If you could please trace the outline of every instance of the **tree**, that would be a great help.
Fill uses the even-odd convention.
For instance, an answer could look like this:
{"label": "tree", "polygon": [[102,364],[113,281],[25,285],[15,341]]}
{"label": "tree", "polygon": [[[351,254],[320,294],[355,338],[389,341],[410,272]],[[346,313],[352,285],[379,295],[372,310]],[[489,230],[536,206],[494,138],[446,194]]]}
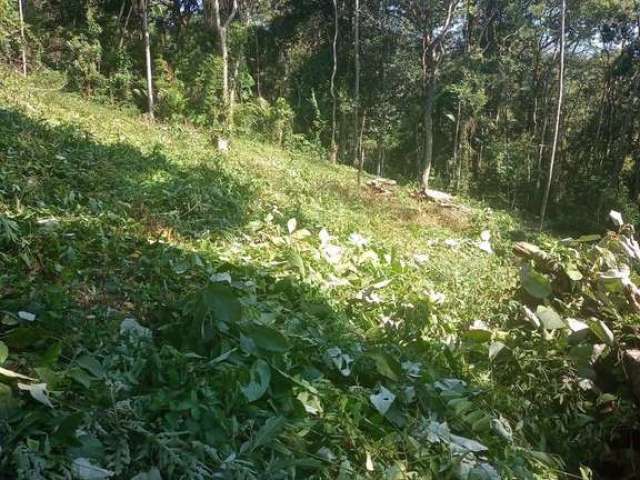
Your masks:
{"label": "tree", "polygon": [[18,0],[19,14],[20,27],[21,43],[22,65],[22,72],[25,77],[27,74],[27,65],[26,46],[26,42],[24,28],[24,21],[22,0]]}
{"label": "tree", "polygon": [[229,61],[227,37],[228,28],[237,13],[238,7],[238,0],[232,0],[230,11],[226,18],[223,22],[220,4],[220,0],[212,0],[211,6],[213,17],[214,27],[218,37],[217,45],[222,61],[222,89],[223,103],[227,109],[230,104],[229,79]]}
{"label": "tree", "polygon": [[554,166],[557,154],[563,103],[564,89],[565,50],[565,32],[566,10],[566,0],[561,0],[561,19],[560,42],[560,58],[559,62],[558,97],[555,121],[555,126],[553,143],[551,153],[551,157],[548,170],[547,180],[541,205],[540,216],[540,223],[539,228],[542,230],[544,223],[552,180],[554,171]]}
{"label": "tree", "polygon": [[440,25],[436,17],[433,2],[426,3],[422,2],[413,2],[413,6],[422,24],[422,62],[424,95],[423,106],[423,143],[422,152],[423,158],[421,180],[421,190],[426,191],[429,187],[429,182],[433,159],[433,104],[437,86],[438,70],[445,52],[444,40],[450,29],[459,0],[450,0],[447,2],[446,15]]}
{"label": "tree", "polygon": [[143,34],[146,64],[147,95],[148,101],[148,114],[152,120],[154,117],[154,96],[153,89],[152,66],[148,20],[148,7],[147,0],[139,0],[139,12],[141,17]]}
{"label": "tree", "polygon": [[335,89],[335,81],[337,70],[337,64],[338,60],[337,55],[337,43],[339,31],[339,14],[337,0],[332,0],[334,15],[334,32],[332,44],[332,70],[330,82],[330,92],[332,99],[332,121],[330,155],[330,159],[331,163],[336,163],[337,159],[338,149],[336,141],[336,131],[337,127],[336,123],[337,107],[337,99]]}
{"label": "tree", "polygon": [[355,0],[354,9],[354,70],[355,74],[354,83],[354,137],[355,141],[354,146],[354,152],[353,165],[358,167],[358,183],[360,180],[360,170],[361,172],[360,159],[359,110],[360,94],[360,53],[359,30],[359,17],[360,9],[359,0]]}

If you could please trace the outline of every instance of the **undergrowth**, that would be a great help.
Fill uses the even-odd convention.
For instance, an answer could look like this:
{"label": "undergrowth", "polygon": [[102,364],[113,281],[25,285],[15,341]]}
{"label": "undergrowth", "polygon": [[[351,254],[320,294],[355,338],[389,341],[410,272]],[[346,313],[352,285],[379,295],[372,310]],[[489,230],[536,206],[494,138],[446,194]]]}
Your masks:
{"label": "undergrowth", "polygon": [[575,449],[602,435],[597,426],[584,441],[575,438],[585,428],[564,404],[583,393],[563,388],[561,378],[548,379],[564,368],[560,359],[535,357],[532,344],[510,345],[511,359],[499,364],[496,340],[505,340],[507,327],[518,323],[518,270],[511,256],[512,241],[538,238],[516,219],[477,204],[463,209],[445,209],[415,200],[403,186],[387,197],[357,184],[354,171],[299,152],[289,152],[246,138],[233,138],[229,154],[216,153],[210,133],[185,125],[150,125],[133,113],[52,89],[61,79],[46,73],[28,80],[2,73],[0,95],[0,290],[2,382],[0,420],[3,478],[40,479],[157,478],[438,478],[563,478],[591,456]]}

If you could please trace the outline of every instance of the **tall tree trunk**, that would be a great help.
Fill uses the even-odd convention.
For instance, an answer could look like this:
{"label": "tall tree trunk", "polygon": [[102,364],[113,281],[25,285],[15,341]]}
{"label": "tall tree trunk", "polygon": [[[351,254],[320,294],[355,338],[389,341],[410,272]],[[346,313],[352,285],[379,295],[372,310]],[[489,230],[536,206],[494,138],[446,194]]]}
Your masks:
{"label": "tall tree trunk", "polygon": [[232,80],[229,95],[229,122],[232,124],[236,104],[239,97],[238,90],[238,82],[240,63],[239,59],[233,62],[233,72],[231,76]]}
{"label": "tall tree trunk", "polygon": [[362,123],[359,136],[358,142],[360,153],[358,163],[358,169],[357,182],[359,186],[361,183],[361,178],[363,170],[365,159],[365,152],[362,146],[362,141],[365,129],[366,119],[366,111],[362,116]]}
{"label": "tall tree trunk", "polygon": [[27,64],[26,47],[26,43],[24,29],[24,21],[22,0],[18,0],[19,12],[20,29],[21,41],[22,65],[22,70],[23,76],[27,76]]}
{"label": "tall tree trunk", "polygon": [[540,223],[539,228],[542,230],[544,223],[549,196],[553,175],[555,160],[557,153],[563,101],[564,89],[564,67],[565,45],[565,32],[566,10],[566,0],[562,0],[561,15],[560,57],[558,102],[557,106],[554,136],[547,181],[541,206],[540,217]]}
{"label": "tall tree trunk", "polygon": [[256,83],[257,93],[258,97],[262,98],[261,85],[261,77],[260,54],[260,49],[259,38],[257,29],[255,33],[256,55]]}
{"label": "tall tree trunk", "polygon": [[[461,109],[462,103],[459,99],[458,104],[456,122],[456,126],[454,142],[453,155],[453,167],[460,173],[459,162],[460,136],[461,113]],[[458,187],[458,182],[460,182],[459,173],[456,178],[456,190]],[[449,176],[452,176],[452,168],[450,168]],[[450,177],[450,184],[453,183]]]}
{"label": "tall tree trunk", "polygon": [[227,40],[227,29],[237,12],[238,4],[237,0],[233,0],[232,9],[227,18],[224,22],[222,21],[219,0],[213,0],[213,15],[215,24],[215,28],[218,35],[218,48],[222,61],[222,79],[223,101],[225,108],[225,110],[229,108],[230,103],[229,84],[229,64]]}
{"label": "tall tree trunk", "polygon": [[124,42],[124,37],[127,31],[128,26],[132,11],[133,11],[133,4],[132,2],[128,11],[124,24],[120,29],[120,37],[118,47],[120,49],[122,49]]}
{"label": "tall tree trunk", "polygon": [[339,15],[337,3],[337,0],[333,0],[334,18],[334,33],[332,45],[332,53],[333,63],[330,84],[330,91],[332,99],[332,120],[331,143],[330,159],[331,163],[336,163],[337,159],[338,149],[336,139],[336,126],[337,104],[337,99],[335,91],[335,79],[337,72],[337,46],[339,23]]}
{"label": "tall tree trunk", "polygon": [[353,165],[355,166],[359,164],[359,155],[360,145],[358,132],[359,130],[359,100],[360,78],[359,40],[359,0],[355,0],[354,9],[354,62],[355,74],[354,97],[354,135],[355,139]]}
{"label": "tall tree trunk", "polygon": [[425,82],[423,122],[423,148],[422,155],[423,159],[422,163],[421,190],[426,191],[429,187],[429,181],[432,164],[433,150],[433,110],[434,80],[431,78],[426,78]]}
{"label": "tall tree trunk", "polygon": [[139,6],[142,22],[144,42],[146,65],[147,88],[148,104],[148,113],[150,118],[154,119],[154,96],[153,91],[152,68],[152,61],[150,47],[150,42],[148,22],[147,0],[140,0]]}
{"label": "tall tree trunk", "polygon": [[542,162],[546,143],[547,129],[549,121],[549,116],[547,112],[543,112],[544,117],[543,122],[540,138],[537,167],[536,190],[536,194],[539,195],[542,187],[542,179],[543,175],[542,170]]}

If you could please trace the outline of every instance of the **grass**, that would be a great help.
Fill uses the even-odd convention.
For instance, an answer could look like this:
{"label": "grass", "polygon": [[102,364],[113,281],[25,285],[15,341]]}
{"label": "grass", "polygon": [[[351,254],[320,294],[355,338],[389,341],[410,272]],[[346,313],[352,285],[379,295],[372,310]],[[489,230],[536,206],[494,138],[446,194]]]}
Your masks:
{"label": "grass", "polygon": [[[514,319],[512,302],[517,286],[517,267],[510,256],[512,238],[535,238],[519,220],[475,203],[460,211],[414,200],[408,187],[398,187],[387,197],[358,184],[352,168],[331,165],[310,153],[286,151],[253,139],[235,138],[229,154],[217,154],[208,132],[182,125],[149,124],[135,112],[50,88],[62,80],[49,72],[25,80],[4,72],[0,92],[0,303],[2,339],[9,352],[3,367],[39,379],[20,388],[11,377],[2,386],[3,478],[138,478],[269,478],[497,478],[562,478],[563,464],[550,454],[567,452],[566,438],[543,430],[556,420],[531,418],[550,405],[533,406],[522,399],[546,381],[531,377],[518,387],[491,367],[486,342],[460,342],[478,319],[499,330]],[[493,256],[477,248],[481,231],[490,230]],[[34,391],[33,383],[46,383],[45,393]],[[31,322],[18,312],[36,315]]]}

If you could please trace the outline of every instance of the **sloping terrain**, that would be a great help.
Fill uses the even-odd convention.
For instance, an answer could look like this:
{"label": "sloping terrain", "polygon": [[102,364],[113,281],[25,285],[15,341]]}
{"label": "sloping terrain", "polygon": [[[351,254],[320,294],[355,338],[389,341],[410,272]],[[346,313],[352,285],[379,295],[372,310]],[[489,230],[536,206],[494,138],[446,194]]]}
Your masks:
{"label": "sloping terrain", "polygon": [[[49,74],[27,80],[3,74],[0,90],[0,300],[3,372],[1,424],[4,478],[234,478],[556,478],[563,467],[550,453],[567,447],[565,439],[544,433],[553,418],[533,419],[531,392],[543,381],[523,372],[522,398],[514,397],[513,377],[504,379],[490,367],[497,353],[486,341],[460,343],[487,334],[477,321],[496,326],[507,322],[518,274],[510,252],[513,238],[524,239],[528,235],[514,218],[477,205],[458,211],[415,200],[403,186],[384,196],[356,183],[356,174],[346,167],[331,166],[313,152],[289,152],[248,139],[234,139],[230,153],[220,155],[209,133],[185,126],[150,125],[136,114],[56,90],[61,79]],[[489,231],[491,254],[481,240],[482,231]],[[12,371],[33,379],[14,378]]]}

